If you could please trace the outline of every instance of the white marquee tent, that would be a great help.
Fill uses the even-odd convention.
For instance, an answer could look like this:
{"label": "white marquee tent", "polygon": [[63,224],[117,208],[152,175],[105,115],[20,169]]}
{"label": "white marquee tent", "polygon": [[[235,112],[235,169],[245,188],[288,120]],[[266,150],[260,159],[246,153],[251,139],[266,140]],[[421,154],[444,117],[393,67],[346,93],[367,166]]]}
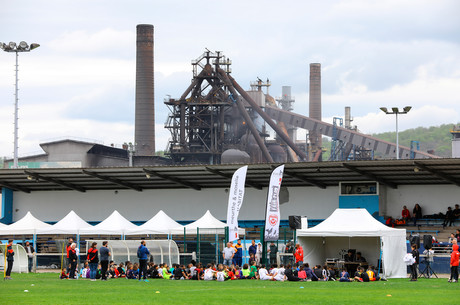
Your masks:
{"label": "white marquee tent", "polygon": [[304,262],[308,262],[310,265],[323,264],[327,258],[340,258],[341,253],[345,252],[349,249],[355,249],[360,252],[366,258],[368,263],[376,266],[379,258],[382,250],[383,271],[384,275],[389,278],[404,278],[407,274],[407,268],[403,260],[403,258],[407,251],[406,246],[406,229],[394,229],[386,226],[375,219],[364,209],[336,209],[328,218],[318,225],[309,229],[303,229],[297,230],[297,238],[304,250]]}
{"label": "white marquee tent", "polygon": [[[219,220],[212,215],[208,209],[207,212],[200,218],[194,222],[187,225],[183,227],[179,227],[171,230],[171,233],[178,235],[184,234],[184,227],[185,229],[185,233],[190,235],[197,234],[197,230],[201,234],[225,234],[225,227],[227,227],[227,224]],[[239,235],[245,235],[245,230],[239,227],[238,231]]]}
{"label": "white marquee tent", "polygon": [[42,229],[37,229],[37,234],[79,234],[81,229],[89,229],[93,227],[93,226],[89,224],[85,221],[72,210],[63,218],[55,224],[48,228]]}
{"label": "white marquee tent", "polygon": [[156,215],[149,220],[143,224],[133,229],[126,231],[126,235],[154,234],[170,234],[172,229],[176,229],[184,228],[179,223],[175,221],[170,217],[161,209]]}
{"label": "white marquee tent", "polygon": [[80,235],[123,235],[130,230],[133,230],[139,227],[132,223],[124,217],[116,210],[111,214],[111,215],[104,220],[98,224],[92,227],[80,229]]}
{"label": "white marquee tent", "polygon": [[0,235],[35,235],[39,229],[47,229],[51,227],[51,225],[39,220],[33,216],[30,212],[28,212],[24,217],[12,224],[0,228]]}

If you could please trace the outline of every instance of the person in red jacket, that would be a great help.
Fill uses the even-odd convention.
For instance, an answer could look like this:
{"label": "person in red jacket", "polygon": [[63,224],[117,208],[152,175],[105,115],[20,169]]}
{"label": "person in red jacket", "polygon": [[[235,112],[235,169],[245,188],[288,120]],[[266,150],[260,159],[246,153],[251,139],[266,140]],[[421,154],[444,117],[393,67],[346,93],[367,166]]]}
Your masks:
{"label": "person in red jacket", "polygon": [[99,264],[98,254],[97,243],[95,242],[94,241],[89,249],[88,248],[87,255],[87,259],[89,263],[90,273],[90,277],[91,281],[96,281],[96,277],[98,262]]}
{"label": "person in red jacket", "polygon": [[450,264],[451,271],[450,280],[449,278],[448,282],[457,282],[458,280],[458,270],[460,255],[459,250],[458,252],[459,247],[456,242],[453,243],[452,250]]}
{"label": "person in red jacket", "polygon": [[13,241],[11,238],[8,242],[6,249],[6,255],[7,265],[6,274],[4,279],[9,280],[11,280],[11,273],[14,261],[14,253],[15,255],[12,245],[13,245]]}
{"label": "person in red jacket", "polygon": [[304,255],[303,248],[299,245],[301,244],[296,244],[295,249],[296,249],[294,253],[294,254],[296,261],[297,266],[299,266],[303,264],[303,259]]}
{"label": "person in red jacket", "polygon": [[402,212],[402,219],[406,221],[406,222],[411,218],[410,213],[410,212],[404,204]]}

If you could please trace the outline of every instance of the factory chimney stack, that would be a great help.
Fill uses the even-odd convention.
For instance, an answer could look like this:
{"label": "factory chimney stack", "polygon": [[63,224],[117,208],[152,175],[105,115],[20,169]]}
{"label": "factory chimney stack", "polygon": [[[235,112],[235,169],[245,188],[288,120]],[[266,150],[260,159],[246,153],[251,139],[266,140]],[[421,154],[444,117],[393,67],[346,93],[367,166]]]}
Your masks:
{"label": "factory chimney stack", "polygon": [[[310,77],[309,100],[309,117],[318,120],[322,120],[321,105],[321,63],[310,63]],[[315,152],[322,147],[322,135],[319,133],[314,131],[310,131],[309,136],[312,152]]]}
{"label": "factory chimney stack", "polygon": [[135,154],[139,156],[153,156],[155,153],[155,117],[154,104],[154,54],[153,50],[154,46],[154,29],[153,25],[144,24],[140,24],[135,28],[137,29],[136,50],[136,79],[135,108]]}

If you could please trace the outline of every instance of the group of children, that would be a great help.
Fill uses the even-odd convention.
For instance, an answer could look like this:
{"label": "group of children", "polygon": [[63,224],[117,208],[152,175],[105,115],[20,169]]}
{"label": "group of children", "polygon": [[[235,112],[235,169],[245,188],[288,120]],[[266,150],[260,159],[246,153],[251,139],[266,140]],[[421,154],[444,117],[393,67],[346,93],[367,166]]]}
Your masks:
{"label": "group of children", "polygon": [[383,280],[381,281],[386,281],[386,279],[382,278],[379,277],[377,272],[375,270],[374,266],[369,266],[369,267],[366,272],[365,267],[359,266],[353,277],[351,277],[345,267],[340,274],[340,278],[339,281],[342,282],[350,282],[354,281],[361,282],[369,282]]}
{"label": "group of children", "polygon": [[[269,268],[264,265],[257,266],[254,260],[250,264],[245,264],[241,267],[233,265],[227,266],[228,265],[209,263],[205,267],[200,263],[193,261],[186,266],[182,264],[174,264],[170,268],[167,263],[159,264],[149,263],[147,267],[147,277],[154,279],[191,280],[219,281],[249,279],[277,281],[336,281],[338,276],[340,282],[349,282],[353,281],[366,282],[380,280],[372,265],[367,271],[360,266],[352,278],[345,269],[339,274],[330,266],[315,265],[312,270],[307,263],[296,267],[289,264],[287,266],[274,264]],[[114,278],[139,279],[139,263],[126,262],[117,265],[110,261],[107,277]],[[84,266],[78,274],[78,277],[90,279],[88,262]],[[102,277],[100,264],[97,269],[96,278],[99,279]],[[70,278],[64,269],[61,275],[61,279]]]}

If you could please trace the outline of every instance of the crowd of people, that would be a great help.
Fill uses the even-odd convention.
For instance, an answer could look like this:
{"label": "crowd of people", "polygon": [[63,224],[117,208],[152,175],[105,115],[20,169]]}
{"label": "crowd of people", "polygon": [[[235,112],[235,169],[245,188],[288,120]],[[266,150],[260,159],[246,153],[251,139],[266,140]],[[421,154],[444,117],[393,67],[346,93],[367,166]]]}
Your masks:
{"label": "crowd of people", "polygon": [[367,270],[361,267],[351,276],[346,268],[340,273],[331,266],[316,265],[311,269],[308,263],[303,263],[303,249],[298,243],[294,246],[286,245],[287,251],[291,251],[295,260],[295,264],[277,264],[273,258],[277,251],[272,243],[269,250],[270,265],[261,264],[261,244],[256,245],[254,239],[249,249],[249,263],[242,264],[242,250],[241,239],[235,245],[230,241],[222,252],[223,258],[223,264],[208,263],[205,267],[202,263],[192,260],[188,265],[178,264],[169,265],[165,263],[157,264],[148,261],[150,253],[143,240],[137,250],[138,263],[127,261],[117,265],[113,261],[109,261],[110,253],[107,241],[104,241],[101,247],[97,249],[97,243],[93,242],[87,252],[86,262],[79,272],[77,268],[78,249],[71,238],[67,246],[67,268],[63,269],[60,275],[60,279],[69,279],[86,278],[94,281],[98,279],[105,280],[112,278],[122,278],[147,282],[151,279],[222,281],[250,279],[257,280],[282,281],[335,281],[348,282],[353,281],[366,282],[380,280],[373,266],[369,266]]}
{"label": "crowd of people", "polygon": [[417,202],[411,212],[406,205],[403,206],[400,217],[395,219],[391,216],[386,218],[386,224],[391,227],[408,225],[413,223],[413,227],[417,225],[417,221],[421,219],[438,219],[443,220],[442,225],[444,229],[448,226],[453,226],[456,220],[460,218],[460,205],[456,203],[453,210],[449,205],[445,213],[440,212],[440,213],[429,215],[423,215],[421,206]]}

